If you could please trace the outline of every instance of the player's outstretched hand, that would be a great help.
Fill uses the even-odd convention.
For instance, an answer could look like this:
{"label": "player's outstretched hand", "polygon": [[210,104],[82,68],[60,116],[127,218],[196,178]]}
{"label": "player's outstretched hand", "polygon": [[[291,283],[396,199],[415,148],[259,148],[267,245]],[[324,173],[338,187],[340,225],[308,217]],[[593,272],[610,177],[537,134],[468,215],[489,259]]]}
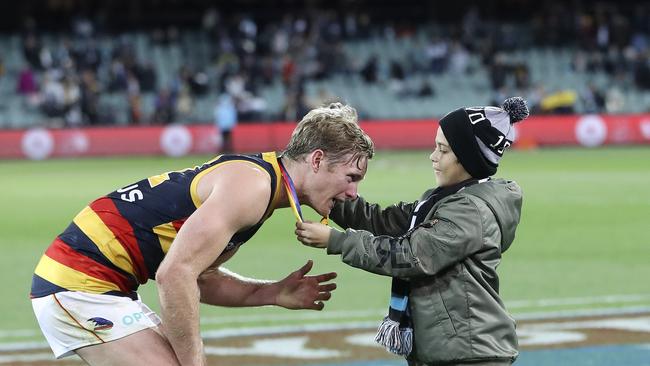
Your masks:
{"label": "player's outstretched hand", "polygon": [[336,283],[324,283],[336,278],[337,274],[334,272],[311,276],[306,276],[313,266],[313,261],[309,260],[304,266],[288,275],[287,277],[277,283],[279,287],[279,291],[276,298],[276,304],[289,309],[303,309],[322,310],[324,306],[324,301],[331,299],[331,292],[336,289]]}
{"label": "player's outstretched hand", "polygon": [[326,225],[309,221],[303,222],[296,222],[296,228],[295,233],[299,241],[308,246],[319,248],[326,248],[329,240],[331,231],[333,229]]}

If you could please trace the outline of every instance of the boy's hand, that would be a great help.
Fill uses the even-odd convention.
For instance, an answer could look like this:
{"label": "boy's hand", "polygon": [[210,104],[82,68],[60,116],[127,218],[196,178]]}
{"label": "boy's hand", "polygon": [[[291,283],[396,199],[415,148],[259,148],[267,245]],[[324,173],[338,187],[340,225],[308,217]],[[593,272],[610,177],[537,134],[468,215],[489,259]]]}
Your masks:
{"label": "boy's hand", "polygon": [[330,232],[332,229],[328,226],[322,224],[309,221],[297,222],[295,233],[299,241],[308,246],[319,248],[326,248],[330,237]]}

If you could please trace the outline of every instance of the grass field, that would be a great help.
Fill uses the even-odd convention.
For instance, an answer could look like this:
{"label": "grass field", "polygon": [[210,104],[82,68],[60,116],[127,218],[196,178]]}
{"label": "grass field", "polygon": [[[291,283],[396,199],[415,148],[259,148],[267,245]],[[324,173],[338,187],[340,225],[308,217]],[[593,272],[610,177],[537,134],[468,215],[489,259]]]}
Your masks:
{"label": "grass field", "polygon": [[[498,176],[517,180],[524,190],[523,216],[515,242],[506,254],[500,268],[502,296],[516,317],[531,313],[566,310],[650,306],[650,265],[650,235],[648,229],[650,214],[650,148],[610,148],[605,149],[561,149],[513,151],[504,157]],[[22,329],[37,329],[28,298],[32,271],[42,252],[55,236],[65,228],[76,213],[94,198],[146,176],[195,165],[210,158],[204,155],[177,159],[157,157],[143,158],[114,158],[47,161],[43,162],[9,161],[0,162],[0,200],[2,209],[0,239],[0,279],[4,295],[0,307],[0,332]],[[390,280],[343,266],[338,258],[298,244],[293,235],[293,220],[289,210],[279,210],[253,239],[244,245],[227,266],[238,273],[259,278],[279,278],[302,265],[309,258],[316,260],[315,272],[337,271],[339,287],[323,313],[294,312],[273,308],[244,309],[202,308],[203,329],[305,323],[379,319],[387,304]],[[370,200],[386,204],[402,200],[413,200],[434,182],[427,151],[392,152],[380,150],[371,163],[367,177],[360,187],[360,193]],[[146,303],[157,309],[155,284],[149,283],[140,289]],[[316,219],[313,211],[307,211],[307,216]]]}

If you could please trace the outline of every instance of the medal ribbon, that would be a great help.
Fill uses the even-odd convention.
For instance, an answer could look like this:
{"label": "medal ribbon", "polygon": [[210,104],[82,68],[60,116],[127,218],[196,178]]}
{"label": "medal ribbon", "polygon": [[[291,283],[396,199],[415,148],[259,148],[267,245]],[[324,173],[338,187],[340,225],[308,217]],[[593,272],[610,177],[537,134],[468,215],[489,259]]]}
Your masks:
{"label": "medal ribbon", "polygon": [[[298,222],[302,222],[304,221],[299,201],[295,187],[293,182],[291,178],[280,160],[278,160],[279,165],[281,172],[285,189],[287,194],[292,211]],[[328,225],[328,217],[323,217],[320,222],[323,224]]]}

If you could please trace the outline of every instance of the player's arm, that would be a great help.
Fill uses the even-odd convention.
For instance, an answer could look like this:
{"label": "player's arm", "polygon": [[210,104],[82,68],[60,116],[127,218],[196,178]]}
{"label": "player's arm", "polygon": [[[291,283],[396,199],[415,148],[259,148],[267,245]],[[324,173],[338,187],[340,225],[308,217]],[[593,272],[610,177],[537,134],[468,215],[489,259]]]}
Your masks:
{"label": "player's arm", "polygon": [[[168,338],[181,364],[201,365],[205,363],[202,342],[199,331],[199,306],[200,292],[197,279],[219,256],[232,236],[241,229],[253,225],[260,220],[266,208],[270,191],[269,179],[266,173],[247,164],[229,164],[220,168],[218,174],[211,176],[212,180],[203,194],[205,198],[203,204],[190,216],[182,227],[157,272],[156,278],[161,308],[161,314]],[[234,194],[233,187],[247,194]]]}
{"label": "player's arm", "polygon": [[328,273],[312,276],[305,275],[312,269],[312,261],[308,261],[305,265],[290,274],[280,281],[268,281],[246,278],[223,268],[208,271],[200,276],[199,283],[202,303],[224,306],[251,306],[276,305],[291,309],[304,309],[321,310],[324,306],[323,301],[327,301],[331,297],[331,293],[337,286],[333,283],[324,283],[336,277],[336,273]]}

